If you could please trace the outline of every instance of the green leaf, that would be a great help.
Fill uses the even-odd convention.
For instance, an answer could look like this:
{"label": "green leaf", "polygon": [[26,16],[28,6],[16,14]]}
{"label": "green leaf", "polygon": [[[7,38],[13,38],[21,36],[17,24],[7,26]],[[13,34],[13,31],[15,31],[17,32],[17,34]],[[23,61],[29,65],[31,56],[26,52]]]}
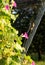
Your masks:
{"label": "green leaf", "polygon": [[17,50],[22,52],[23,50],[21,46],[19,46],[21,45],[17,43],[16,42],[15,47]]}
{"label": "green leaf", "polygon": [[0,0],[0,5],[2,2],[2,0]]}
{"label": "green leaf", "polygon": [[0,31],[0,35],[2,35],[3,31],[1,29]]}

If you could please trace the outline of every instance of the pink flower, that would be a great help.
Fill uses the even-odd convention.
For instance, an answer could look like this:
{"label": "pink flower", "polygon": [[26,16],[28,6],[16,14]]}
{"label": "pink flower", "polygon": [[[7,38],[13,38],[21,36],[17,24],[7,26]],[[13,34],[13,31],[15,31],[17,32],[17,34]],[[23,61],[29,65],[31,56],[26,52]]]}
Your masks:
{"label": "pink flower", "polygon": [[34,60],[31,65],[35,65],[35,64]]}
{"label": "pink flower", "polygon": [[25,31],[24,35],[22,32],[22,37],[23,37],[27,39],[28,39],[28,35]]}
{"label": "pink flower", "polygon": [[6,5],[5,8],[7,10],[9,10],[9,5]]}
{"label": "pink flower", "polygon": [[17,6],[16,2],[13,2],[12,5],[13,7],[17,7]]}

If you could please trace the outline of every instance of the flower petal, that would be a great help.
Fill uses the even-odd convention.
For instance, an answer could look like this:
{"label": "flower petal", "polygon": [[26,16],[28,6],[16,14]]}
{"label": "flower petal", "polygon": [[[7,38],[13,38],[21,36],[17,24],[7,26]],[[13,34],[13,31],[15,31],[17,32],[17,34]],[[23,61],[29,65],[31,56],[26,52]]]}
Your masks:
{"label": "flower petal", "polygon": [[28,35],[25,31],[24,35],[22,32],[22,37],[23,37],[27,39],[28,39]]}
{"label": "flower petal", "polygon": [[7,10],[9,10],[9,5],[6,5],[5,8]]}
{"label": "flower petal", "polygon": [[34,60],[31,65],[35,65],[35,64]]}
{"label": "flower petal", "polygon": [[16,2],[13,2],[12,5],[13,7],[17,7],[17,6]]}

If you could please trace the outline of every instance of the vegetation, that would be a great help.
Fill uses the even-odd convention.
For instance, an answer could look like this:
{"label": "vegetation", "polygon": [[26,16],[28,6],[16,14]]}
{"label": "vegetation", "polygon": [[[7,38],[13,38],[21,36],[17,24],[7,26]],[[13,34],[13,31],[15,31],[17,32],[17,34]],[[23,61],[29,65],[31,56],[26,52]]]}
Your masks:
{"label": "vegetation", "polygon": [[[38,56],[37,56],[36,55],[34,56],[34,55],[31,55],[31,57],[30,56],[28,56],[24,53],[26,51],[24,47],[22,47],[23,44],[22,44],[22,41],[24,42],[24,39],[22,40],[22,37],[27,38],[25,39],[26,42],[26,39],[28,39],[28,36],[29,36],[30,32],[32,32],[33,29],[35,25],[34,20],[36,19],[36,16],[38,12],[38,9],[40,7],[40,5],[39,6],[35,4],[36,3],[38,4],[38,0],[37,1],[34,1],[34,3],[33,3],[33,1],[27,1],[27,0],[25,0],[25,2],[22,2],[22,0],[21,1],[20,3],[19,0],[16,0],[14,1],[14,0],[0,0],[0,65],[35,65],[35,62],[33,60],[36,60],[36,65],[42,64],[41,65],[44,65],[45,64],[45,62],[44,62],[45,60],[44,61],[37,62],[37,58],[36,57],[38,57]],[[45,47],[42,45],[42,40],[40,41],[40,37],[42,39],[43,37],[40,34],[38,35],[38,32],[36,36],[37,39],[37,41],[40,41],[39,43],[36,42],[36,41],[34,41],[34,44],[32,44],[32,47],[33,47],[35,53],[36,52],[36,53],[38,52],[38,55],[39,55],[39,61],[40,59],[43,58],[40,54],[42,53],[42,48],[44,51]],[[31,4],[33,3],[34,4],[34,6],[33,5],[29,5],[29,2],[31,2]],[[44,22],[42,23],[44,25],[45,24]],[[25,3],[25,6],[23,6],[24,4]],[[26,1],[27,1],[27,4],[26,4]],[[43,27],[41,26],[41,28]],[[18,30],[16,30],[17,28]],[[37,36],[39,37],[37,38]],[[41,48],[40,46],[42,46]],[[43,28],[44,29],[45,27]],[[41,44],[38,44],[41,43]],[[15,2],[15,1],[17,1]],[[16,3],[18,3],[16,4]],[[18,6],[18,5],[20,5]],[[34,39],[34,40],[36,40]],[[28,43],[27,44],[28,45]],[[38,46],[38,48],[37,47]],[[43,48],[44,47],[44,49]],[[31,51],[32,52],[32,50]],[[31,58],[32,57],[32,59]],[[32,59],[34,59],[32,60]],[[40,0],[41,1],[41,0]],[[40,3],[40,2],[39,2]],[[22,4],[23,4],[23,5]],[[42,10],[43,10],[43,9]],[[40,14],[39,14],[40,15]],[[37,22],[38,22],[38,21]],[[27,30],[28,29],[28,30]],[[39,29],[40,30],[40,29]],[[21,35],[20,35],[21,34]],[[44,39],[43,39],[44,40]],[[45,41],[44,42],[45,42]],[[35,44],[36,43],[36,44]],[[26,45],[26,44],[25,45]],[[40,45],[40,46],[39,45]],[[36,48],[35,48],[36,47]],[[30,50],[30,49],[29,50]],[[30,52],[29,53],[30,53]],[[30,55],[30,54],[29,54]],[[35,57],[36,56],[36,57]],[[44,64],[43,63],[44,63]]]}
{"label": "vegetation", "polygon": [[31,56],[27,56],[23,53],[25,49],[22,47],[21,46],[22,43],[21,40],[22,39],[21,36],[18,36],[18,31],[11,26],[11,20],[12,18],[13,22],[15,21],[18,16],[19,15],[16,15],[14,16],[11,11],[13,11],[13,7],[16,8],[16,3],[12,0],[10,1],[12,2],[8,2],[11,0],[2,0],[4,1],[0,0],[0,65],[31,65],[33,63],[34,65],[34,63],[30,57]]}
{"label": "vegetation", "polygon": [[42,59],[39,61],[38,58],[38,53],[31,53],[31,56],[33,60],[35,60],[36,65],[45,65],[45,54],[41,54]]}
{"label": "vegetation", "polygon": [[45,65],[45,61],[38,61],[40,62],[36,62],[36,65]]}
{"label": "vegetation", "polygon": [[[27,32],[28,34],[30,34],[29,40],[27,41],[25,40],[26,44],[22,45],[25,46],[26,49],[27,50],[27,47],[29,47],[31,43],[31,41],[32,39],[31,39],[33,36],[34,35],[35,29],[37,29],[38,25],[41,20],[44,14],[44,9],[45,7],[44,7],[45,5],[43,6],[43,5],[40,6],[41,3],[40,4],[38,2],[34,4],[31,4],[31,6],[28,4],[28,5],[22,8],[19,7],[19,9],[17,9],[18,10],[19,15],[15,22],[14,22],[14,24],[11,25],[14,27],[19,30],[20,33],[18,33],[21,34],[23,32],[24,33],[24,32]],[[41,34],[42,32],[40,31],[40,35],[39,32],[37,33],[36,38],[33,41],[34,43],[38,53],[39,52],[39,45],[40,45],[40,43],[42,43],[42,42],[40,42],[40,39],[41,39]],[[34,42],[34,41],[37,41],[35,40],[37,38],[38,40],[37,42]],[[45,23],[42,23],[43,26]],[[24,42],[24,39],[23,39],[23,42]],[[38,5],[36,5],[38,3]],[[21,6],[21,4],[19,4]],[[35,25],[37,23],[37,25]],[[39,30],[41,29],[39,28]],[[27,44],[29,44],[29,46]],[[37,48],[38,45],[38,48]],[[18,0],[17,1],[18,2]],[[15,10],[17,12],[17,11]],[[34,27],[36,27],[34,28]],[[37,36],[39,36],[37,37]],[[22,2],[22,1],[21,2]],[[33,1],[32,1],[33,2]],[[34,2],[35,2],[35,1]],[[27,2],[28,3],[28,2]],[[43,3],[43,2],[42,2]],[[23,3],[22,4],[23,4]],[[40,6],[40,7],[39,7]],[[43,29],[44,29],[44,28]],[[42,37],[43,38],[43,37]],[[39,41],[39,42],[38,42]],[[30,44],[29,44],[30,43]],[[32,45],[33,46],[33,45]],[[41,56],[41,55],[40,56]]]}

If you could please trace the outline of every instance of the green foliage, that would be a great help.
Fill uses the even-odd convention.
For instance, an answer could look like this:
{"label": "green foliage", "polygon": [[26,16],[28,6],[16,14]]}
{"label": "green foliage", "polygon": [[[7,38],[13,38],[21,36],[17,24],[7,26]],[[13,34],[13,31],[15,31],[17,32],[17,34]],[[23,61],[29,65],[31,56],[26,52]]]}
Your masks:
{"label": "green foliage", "polygon": [[[21,38],[22,37],[18,36],[18,31],[11,26],[10,20],[13,19],[14,21],[18,16],[19,15],[13,16],[15,15],[11,14],[12,6],[13,5],[9,4],[9,0],[2,0],[4,1],[0,0],[0,4],[4,4],[1,6],[0,7],[0,65],[31,65],[29,64],[33,61],[32,60],[28,55],[27,57],[24,53],[23,55],[23,51],[25,50],[22,46],[21,48],[22,41],[21,43]],[[9,10],[7,9],[8,10],[5,9],[6,5],[7,2],[9,6]],[[14,41],[15,39],[15,43]],[[14,18],[15,18],[15,19],[14,19]]]}

